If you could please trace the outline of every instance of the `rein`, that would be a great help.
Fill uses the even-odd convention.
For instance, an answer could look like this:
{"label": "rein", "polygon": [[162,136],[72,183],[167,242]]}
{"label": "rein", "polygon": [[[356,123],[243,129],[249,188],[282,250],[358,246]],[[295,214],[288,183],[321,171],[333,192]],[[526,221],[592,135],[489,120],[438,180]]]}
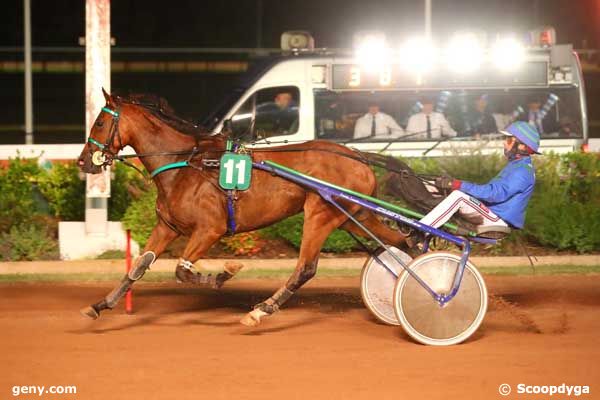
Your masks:
{"label": "rein", "polygon": [[[118,129],[118,125],[120,118],[120,113],[119,108],[113,110],[107,107],[102,107],[102,111],[110,114],[113,118],[109,133],[109,137],[104,144],[89,136],[87,141],[100,149],[92,154],[92,163],[101,167],[106,167],[112,164],[114,160],[122,162],[126,165],[133,168],[137,171],[146,179],[153,178],[162,172],[172,169],[190,166],[190,162],[191,158],[198,154],[198,150],[195,146],[192,150],[186,150],[167,152],[139,153],[128,155],[118,155],[118,150],[114,153],[110,148],[116,137],[119,143],[119,149],[123,148],[122,140]],[[168,156],[171,155],[189,155],[188,160],[168,164],[158,168],[150,174],[150,177],[136,166],[126,160],[130,158],[138,158],[158,156]]]}
{"label": "rein", "polygon": [[[114,153],[110,148],[112,143],[117,139],[119,143],[119,149],[123,148],[121,137],[118,128],[118,123],[120,119],[120,109],[114,110],[103,106],[102,111],[110,114],[113,118],[109,136],[107,142],[103,144],[90,137],[87,141],[100,149],[92,154],[92,162],[96,165],[103,167],[111,165],[114,160],[122,162],[126,165],[133,168],[141,174],[146,179],[151,179],[163,172],[175,169],[190,167],[196,168],[190,163],[192,158],[199,153],[197,146],[190,150],[184,150],[168,152],[138,153],[127,155],[118,155],[118,150]],[[369,158],[367,154],[355,149],[352,149],[359,155],[355,156],[339,151],[327,149],[300,148],[296,149],[253,149],[252,152],[293,152],[316,151],[324,152],[334,154],[354,160],[370,166],[382,168],[388,171],[400,174],[405,174],[409,173],[424,182],[431,180],[431,177],[418,175],[411,171],[392,167],[383,161],[375,161]],[[138,158],[160,156],[168,156],[170,155],[189,155],[188,159],[183,161],[179,161],[163,165],[151,172],[149,176],[133,164],[125,160],[132,158]],[[218,167],[218,160],[202,160],[206,167]],[[213,151],[218,153],[228,151],[225,149]]]}

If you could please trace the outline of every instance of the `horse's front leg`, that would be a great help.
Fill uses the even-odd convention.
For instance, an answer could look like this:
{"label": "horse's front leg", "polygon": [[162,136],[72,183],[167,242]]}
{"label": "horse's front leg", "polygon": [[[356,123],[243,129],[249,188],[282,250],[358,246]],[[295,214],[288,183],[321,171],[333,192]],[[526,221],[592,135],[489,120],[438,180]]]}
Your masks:
{"label": "horse's front leg", "polygon": [[210,249],[213,245],[226,231],[218,229],[210,229],[208,230],[196,230],[191,237],[176,268],[175,274],[178,282],[192,283],[198,285],[207,284],[216,289],[220,288],[225,282],[233,277],[241,268],[241,264],[226,264],[223,272],[216,275],[209,274],[205,275],[195,271],[194,264],[198,259]]}
{"label": "horse's front leg", "polygon": [[133,267],[129,273],[124,276],[118,286],[114,289],[102,300],[90,306],[81,309],[81,314],[96,320],[99,316],[100,312],[105,309],[113,309],[119,301],[126,293],[130,289],[134,282],[142,278],[148,268],[165,249],[179,234],[175,232],[159,220],[158,224],[154,228],[142,254],[137,258]]}

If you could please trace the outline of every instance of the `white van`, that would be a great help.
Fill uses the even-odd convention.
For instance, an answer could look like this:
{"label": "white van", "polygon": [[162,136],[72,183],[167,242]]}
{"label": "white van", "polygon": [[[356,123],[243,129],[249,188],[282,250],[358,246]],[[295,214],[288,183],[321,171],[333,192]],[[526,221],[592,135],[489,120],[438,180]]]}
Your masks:
{"label": "white van", "polygon": [[[450,153],[479,150],[485,153],[501,150],[498,132],[513,120],[525,120],[536,125],[541,132],[541,151],[567,152],[578,150],[587,139],[588,129],[584,88],[579,60],[571,45],[559,45],[542,41],[549,36],[547,31],[537,31],[542,40],[531,46],[522,48],[519,54],[505,53],[502,61],[511,65],[499,65],[494,62],[495,50],[491,47],[480,52],[478,59],[462,47],[459,56],[463,70],[453,69],[449,61],[431,62],[427,72],[407,71],[400,52],[378,63],[373,53],[366,61],[350,51],[330,51],[326,49],[292,49],[286,54],[261,60],[248,70],[241,84],[203,123],[215,133],[227,128],[250,148],[320,139],[340,142],[363,150],[382,151],[405,156],[439,156]],[[368,113],[369,106],[375,106],[394,120],[399,128],[388,129],[388,134],[373,131],[368,137],[358,132],[357,121]],[[415,132],[408,121],[428,107],[423,102],[432,103],[440,127]]]}

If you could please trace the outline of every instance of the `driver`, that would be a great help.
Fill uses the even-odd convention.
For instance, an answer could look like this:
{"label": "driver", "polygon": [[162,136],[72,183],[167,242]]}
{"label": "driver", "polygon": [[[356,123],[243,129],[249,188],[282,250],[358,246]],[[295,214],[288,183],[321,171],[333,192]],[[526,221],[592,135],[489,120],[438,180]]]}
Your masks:
{"label": "driver", "polygon": [[505,131],[500,132],[507,136],[504,145],[504,155],[508,159],[508,163],[496,177],[486,184],[481,185],[465,181],[457,180],[447,176],[435,179],[435,186],[443,190],[453,190],[451,194],[441,202],[419,221],[422,223],[438,228],[447,222],[454,213],[459,212],[470,220],[478,220],[479,225],[508,226],[521,229],[524,225],[526,208],[533,191],[535,183],[535,174],[531,159],[531,154],[538,154],[540,138],[538,131],[528,123],[520,121],[508,126]]}

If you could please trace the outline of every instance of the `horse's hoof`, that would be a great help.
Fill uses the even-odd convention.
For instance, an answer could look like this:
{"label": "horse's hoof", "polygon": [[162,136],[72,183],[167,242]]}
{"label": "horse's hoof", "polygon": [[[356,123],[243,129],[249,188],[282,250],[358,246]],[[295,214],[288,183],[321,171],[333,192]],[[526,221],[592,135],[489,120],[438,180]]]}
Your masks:
{"label": "horse's hoof", "polygon": [[243,325],[250,327],[255,327],[259,325],[261,317],[268,315],[267,313],[259,309],[256,309],[246,314],[240,321]]}
{"label": "horse's hoof", "polygon": [[81,315],[92,319],[94,320],[98,319],[99,315],[99,314],[92,306],[88,306],[83,308],[80,310]]}
{"label": "horse's hoof", "polygon": [[243,264],[238,262],[229,261],[224,264],[224,271],[231,275],[232,277],[238,273],[243,267],[244,266]]}

